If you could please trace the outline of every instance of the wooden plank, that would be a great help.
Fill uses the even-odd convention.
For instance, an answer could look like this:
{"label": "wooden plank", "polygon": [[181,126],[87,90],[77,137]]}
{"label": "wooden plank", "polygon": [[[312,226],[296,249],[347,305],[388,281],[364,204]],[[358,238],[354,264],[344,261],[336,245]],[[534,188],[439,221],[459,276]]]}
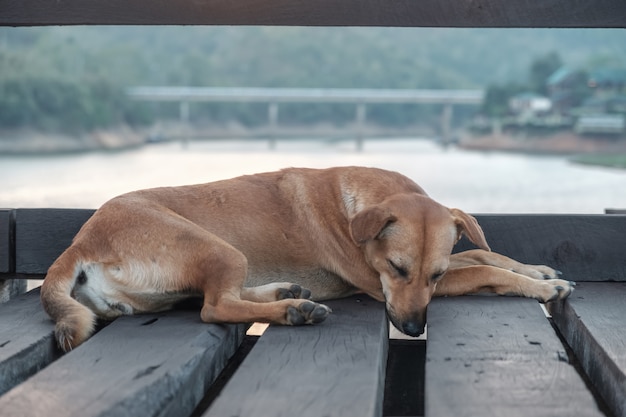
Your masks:
{"label": "wooden plank", "polygon": [[425,415],[430,417],[443,416],[565,416],[569,415],[602,416],[593,397],[576,371],[568,362],[567,355],[563,346],[536,301],[518,298],[467,296],[457,298],[435,299],[429,307],[425,395]]}
{"label": "wooden plank", "polygon": [[392,1],[376,0],[274,0],[270,1],[250,0],[229,1],[221,0],[214,1],[180,0],[173,2],[165,0],[68,0],[51,2],[47,0],[0,0],[0,25],[115,24],[192,24],[225,25],[360,26],[483,27],[625,27],[626,4],[621,0],[548,0],[530,2],[526,0],[483,0],[469,1],[447,0],[396,0]]}
{"label": "wooden plank", "polygon": [[171,311],[166,313],[140,316],[128,316],[118,319],[95,335],[83,345],[67,354],[0,398],[0,409],[3,415],[23,415],[26,411],[29,416],[174,416],[189,415],[202,398],[207,388],[216,377],[240,344],[247,325],[209,325],[201,322],[197,311]]}
{"label": "wooden plank", "polygon": [[[549,265],[563,272],[566,279],[577,281],[626,281],[626,257],[623,249],[626,245],[626,215],[480,215],[476,216],[485,233],[492,250],[514,258],[525,263]],[[455,250],[462,250],[472,247],[464,238]]]}
{"label": "wooden plank", "polygon": [[272,326],[265,332],[216,400],[204,416],[300,416],[381,416],[383,395],[388,337],[388,324],[383,304],[374,301],[365,296],[327,302],[334,311],[325,322],[316,326],[290,327]]}
{"label": "wooden plank", "polygon": [[581,283],[568,301],[550,306],[550,311],[556,324],[576,355],[586,373],[615,416],[626,416],[626,337],[625,304],[626,296],[626,283],[619,282],[594,283]]}
{"label": "wooden plank", "polygon": [[21,274],[44,274],[57,257],[70,245],[73,238],[80,228],[93,214],[95,210],[81,209],[17,209],[15,215],[16,227],[16,273]]}
{"label": "wooden plank", "polygon": [[49,364],[60,356],[60,352],[57,348],[53,336],[54,325],[44,312],[39,301],[39,290],[35,290],[0,305],[0,395]]}
{"label": "wooden plank", "polygon": [[14,213],[13,210],[4,209],[0,209],[0,274],[14,272],[14,258],[13,235],[13,217]]}

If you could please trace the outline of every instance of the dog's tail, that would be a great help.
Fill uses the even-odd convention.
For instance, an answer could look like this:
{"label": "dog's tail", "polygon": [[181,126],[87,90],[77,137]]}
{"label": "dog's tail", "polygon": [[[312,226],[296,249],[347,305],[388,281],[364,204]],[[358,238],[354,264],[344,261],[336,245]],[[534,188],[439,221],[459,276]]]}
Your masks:
{"label": "dog's tail", "polygon": [[70,247],[57,259],[49,269],[41,288],[41,301],[44,309],[51,318],[56,322],[55,335],[58,344],[66,352],[76,347],[85,341],[94,331],[96,316],[91,310],[72,298],[72,291],[80,274],[84,274],[81,268],[81,257],[78,250],[74,247]]}

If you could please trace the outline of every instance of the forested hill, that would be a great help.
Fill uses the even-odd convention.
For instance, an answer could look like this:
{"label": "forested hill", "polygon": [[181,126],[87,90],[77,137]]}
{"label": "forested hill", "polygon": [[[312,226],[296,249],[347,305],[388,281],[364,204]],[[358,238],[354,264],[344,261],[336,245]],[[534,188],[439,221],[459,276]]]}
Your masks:
{"label": "forested hill", "polygon": [[[480,88],[489,84],[514,80],[526,81],[529,64],[535,59],[550,52],[557,52],[565,64],[586,69],[598,65],[626,66],[626,31],[620,30],[361,28],[241,27],[43,27],[39,28],[0,28],[0,127],[29,124],[54,127],[55,112],[67,113],[68,106],[78,107],[74,122],[86,128],[118,122],[132,122],[143,118],[127,110],[121,92],[126,86],[147,85],[413,88]],[[48,122],[40,122],[36,112],[49,112]],[[85,114],[97,115],[96,120],[85,122]],[[106,105],[91,102],[99,96]],[[19,101],[25,108],[16,107]]]}

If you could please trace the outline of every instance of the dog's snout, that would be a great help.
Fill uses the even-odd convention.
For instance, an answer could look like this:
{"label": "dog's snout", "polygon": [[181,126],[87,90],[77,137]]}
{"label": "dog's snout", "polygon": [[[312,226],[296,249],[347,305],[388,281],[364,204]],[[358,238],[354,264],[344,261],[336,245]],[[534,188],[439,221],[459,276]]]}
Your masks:
{"label": "dog's snout", "polygon": [[402,331],[406,334],[410,336],[416,337],[420,335],[424,332],[424,325],[423,323],[419,323],[415,321],[406,321],[402,323]]}

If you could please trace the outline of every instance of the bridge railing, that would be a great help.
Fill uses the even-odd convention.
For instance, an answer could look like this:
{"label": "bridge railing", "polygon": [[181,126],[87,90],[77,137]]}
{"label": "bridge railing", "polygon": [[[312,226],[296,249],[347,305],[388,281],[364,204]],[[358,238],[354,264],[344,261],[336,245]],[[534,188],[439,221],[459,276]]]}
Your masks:
{"label": "bridge railing", "polygon": [[[391,103],[398,104],[443,104],[440,130],[442,143],[450,143],[451,122],[453,113],[453,105],[481,105],[484,95],[484,90],[406,89],[365,89],[343,88],[261,88],[239,87],[190,87],[144,86],[142,87],[131,87],[126,91],[129,97],[136,100],[178,102],[180,107],[179,116],[181,122],[187,124],[189,120],[189,105],[194,102],[264,102],[268,104],[268,127],[271,132],[275,132],[278,125],[279,103],[347,103],[356,105],[355,118],[355,135],[357,149],[362,149],[364,127],[367,121],[367,104]],[[271,136],[270,146],[275,147],[275,136]]]}

